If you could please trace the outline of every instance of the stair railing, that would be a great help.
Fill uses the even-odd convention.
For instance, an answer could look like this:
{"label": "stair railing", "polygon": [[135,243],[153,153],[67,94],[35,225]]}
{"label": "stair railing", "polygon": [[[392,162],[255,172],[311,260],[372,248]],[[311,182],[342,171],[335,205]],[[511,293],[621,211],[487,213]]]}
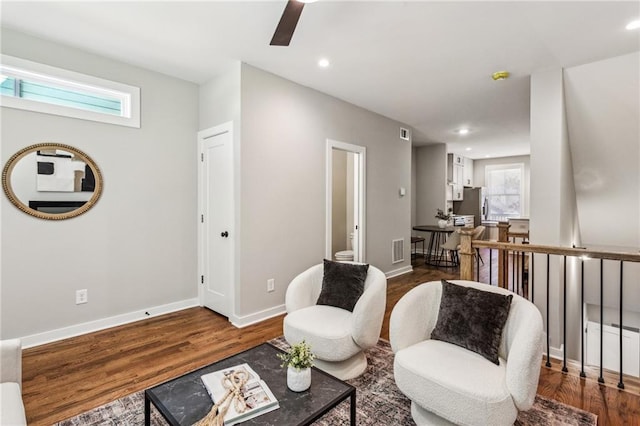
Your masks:
{"label": "stair railing", "polygon": [[620,262],[618,283],[619,287],[618,323],[619,331],[619,380],[617,387],[624,390],[623,365],[623,333],[625,329],[623,321],[624,302],[623,297],[624,284],[623,271],[626,262],[640,263],[640,253],[613,252],[576,247],[563,247],[531,244],[527,242],[519,243],[508,242],[508,224],[502,222],[499,226],[499,239],[504,240],[496,242],[480,240],[472,240],[473,229],[461,229],[459,254],[460,264],[460,279],[480,281],[480,260],[475,249],[489,249],[489,258],[484,267],[488,269],[488,282],[493,285],[493,251],[498,251],[497,274],[497,285],[517,293],[533,302],[536,279],[533,275],[535,258],[546,259],[546,351],[546,366],[551,367],[550,332],[549,328],[550,294],[550,256],[558,256],[562,258],[562,283],[563,298],[562,302],[563,354],[562,371],[567,373],[567,257],[577,258],[580,265],[580,284],[581,340],[580,344],[581,356],[581,377],[586,377],[584,365],[585,361],[584,292],[585,283],[584,262],[588,259],[599,259],[600,293],[600,368],[598,382],[604,383],[603,370],[603,322],[604,290],[605,286],[603,270],[605,260]]}

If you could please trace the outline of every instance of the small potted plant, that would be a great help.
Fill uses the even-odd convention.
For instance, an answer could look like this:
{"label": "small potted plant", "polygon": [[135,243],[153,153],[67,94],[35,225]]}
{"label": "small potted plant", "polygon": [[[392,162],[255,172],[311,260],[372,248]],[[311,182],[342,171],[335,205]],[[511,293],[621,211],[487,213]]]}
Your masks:
{"label": "small potted plant", "polygon": [[444,228],[448,225],[447,224],[451,217],[450,214],[446,213],[441,209],[437,209],[437,214],[436,212],[435,218],[439,219],[438,221],[438,225],[440,228]]}
{"label": "small potted plant", "polygon": [[287,367],[287,385],[292,391],[301,392],[308,389],[311,384],[311,369],[315,356],[311,351],[310,347],[304,340],[292,346],[286,353],[276,355],[282,362],[281,367]]}

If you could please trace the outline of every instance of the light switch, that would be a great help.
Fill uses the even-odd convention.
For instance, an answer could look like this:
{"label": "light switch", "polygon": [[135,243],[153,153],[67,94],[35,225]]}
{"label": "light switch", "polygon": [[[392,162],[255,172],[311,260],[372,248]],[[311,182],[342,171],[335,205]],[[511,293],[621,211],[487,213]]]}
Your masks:
{"label": "light switch", "polygon": [[405,196],[406,194],[406,189],[404,187],[400,187],[399,191],[399,195],[401,196]]}

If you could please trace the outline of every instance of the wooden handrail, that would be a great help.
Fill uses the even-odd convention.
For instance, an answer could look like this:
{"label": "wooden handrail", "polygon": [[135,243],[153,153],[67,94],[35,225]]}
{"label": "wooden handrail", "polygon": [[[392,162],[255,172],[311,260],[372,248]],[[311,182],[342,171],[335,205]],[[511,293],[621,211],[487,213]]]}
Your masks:
{"label": "wooden handrail", "polygon": [[622,252],[613,252],[598,250],[594,250],[543,245],[497,242],[478,240],[472,240],[472,248],[487,248],[512,251],[520,252],[549,254],[567,256],[585,257],[599,259],[625,261],[636,262],[640,262],[640,253]]}
{"label": "wooden handrail", "polygon": [[[507,256],[507,252],[516,252],[535,253],[577,257],[581,257],[619,261],[634,262],[640,263],[640,252],[636,253],[630,252],[621,252],[565,247],[543,245],[524,243],[514,243],[499,241],[498,242],[479,240],[471,240],[474,229],[464,229],[460,231],[461,237],[459,254],[460,260],[460,278],[466,280],[473,280],[473,258],[476,248],[488,248],[498,250],[498,285],[502,287],[506,285],[506,279],[508,263]],[[503,239],[508,234],[508,226],[499,226]]]}

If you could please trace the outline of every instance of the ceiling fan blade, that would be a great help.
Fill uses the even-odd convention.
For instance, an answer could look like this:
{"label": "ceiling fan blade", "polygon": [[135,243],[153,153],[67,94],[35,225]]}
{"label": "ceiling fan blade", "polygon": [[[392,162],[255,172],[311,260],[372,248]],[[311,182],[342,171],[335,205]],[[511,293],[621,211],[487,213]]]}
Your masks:
{"label": "ceiling fan blade", "polygon": [[273,46],[289,46],[291,40],[304,6],[304,3],[294,0],[288,0],[280,20],[270,43]]}

